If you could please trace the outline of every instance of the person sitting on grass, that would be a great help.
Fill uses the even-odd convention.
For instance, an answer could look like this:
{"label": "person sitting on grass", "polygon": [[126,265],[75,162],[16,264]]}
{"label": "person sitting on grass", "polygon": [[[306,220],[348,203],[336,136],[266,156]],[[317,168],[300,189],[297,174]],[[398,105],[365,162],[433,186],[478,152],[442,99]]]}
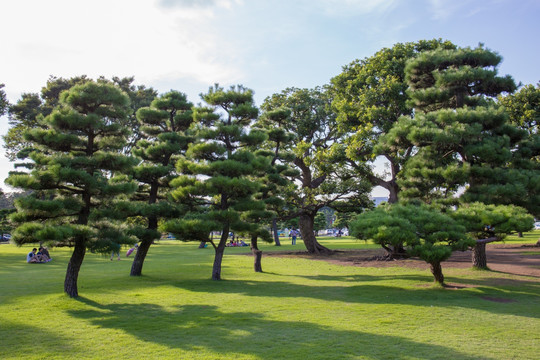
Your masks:
{"label": "person sitting on grass", "polygon": [[31,252],[28,253],[27,258],[27,263],[38,263],[40,262],[36,254],[37,248],[33,248]]}
{"label": "person sitting on grass", "polygon": [[51,259],[50,254],[47,248],[48,247],[40,247],[40,250],[42,254],[46,256],[49,260],[50,262],[52,259],[52,257]]}
{"label": "person sitting on grass", "polygon": [[36,256],[39,262],[48,262],[52,260],[48,255],[48,251],[45,251],[43,247],[40,247],[38,252],[37,252]]}

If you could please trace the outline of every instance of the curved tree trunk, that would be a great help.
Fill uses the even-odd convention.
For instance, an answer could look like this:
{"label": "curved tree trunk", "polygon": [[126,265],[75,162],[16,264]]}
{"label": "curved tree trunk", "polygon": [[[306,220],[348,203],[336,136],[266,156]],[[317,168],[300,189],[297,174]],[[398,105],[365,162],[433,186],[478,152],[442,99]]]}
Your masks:
{"label": "curved tree trunk", "polygon": [[281,246],[279,238],[279,235],[277,227],[277,218],[274,217],[272,220],[272,229],[274,236],[275,247],[276,246]]}
{"label": "curved tree trunk", "polygon": [[486,243],[478,243],[474,246],[472,254],[472,259],[473,267],[479,269],[487,269]]}
{"label": "curved tree trunk", "polygon": [[388,203],[391,204],[396,203],[398,202],[398,198],[399,188],[395,180],[393,180],[388,182],[389,186],[388,185],[387,189],[389,192],[389,196]]}
{"label": "curved tree trunk", "polygon": [[262,251],[258,249],[257,240],[257,235],[252,235],[251,240],[250,248],[254,257],[254,271],[262,273],[263,272],[262,267]]}
{"label": "curved tree trunk", "polygon": [[332,253],[331,250],[321,245],[317,240],[314,234],[314,215],[304,213],[299,215],[299,226],[302,239],[309,253],[315,254],[324,253]]}
{"label": "curved tree trunk", "polygon": [[145,258],[151,245],[153,240],[146,239],[142,241],[137,249],[132,265],[131,269],[130,276],[142,276],[142,270]]}
{"label": "curved tree trunk", "polygon": [[[141,243],[137,249],[132,265],[131,269],[130,276],[141,276],[144,263],[145,259],[150,247],[155,239],[143,239]],[[149,197],[148,204],[155,204],[157,200],[157,196],[159,187],[159,183],[156,179],[151,185]],[[150,215],[148,218],[148,230],[157,230],[158,226],[158,218],[154,215]]]}
{"label": "curved tree trunk", "polygon": [[215,249],[215,255],[212,272],[212,280],[221,280],[221,266],[225,248],[228,237],[229,231],[229,227],[227,224],[223,229],[219,244]]}
{"label": "curved tree trunk", "polygon": [[444,285],[444,276],[442,272],[442,268],[440,262],[433,262],[435,263],[430,263],[430,269],[434,277],[435,281],[442,285]]}
{"label": "curved tree trunk", "polygon": [[78,276],[85,254],[86,250],[85,244],[83,240],[76,240],[74,249],[67,268],[65,280],[64,285],[64,290],[71,298],[78,297],[78,288],[77,284]]}
{"label": "curved tree trunk", "polygon": [[[86,240],[76,237],[74,249],[67,268],[64,285],[64,290],[71,298],[78,297],[78,286],[77,284],[79,272],[86,252]],[[82,197],[85,204],[78,216],[77,224],[82,225],[87,225],[91,206],[91,195],[89,192],[85,192]]]}

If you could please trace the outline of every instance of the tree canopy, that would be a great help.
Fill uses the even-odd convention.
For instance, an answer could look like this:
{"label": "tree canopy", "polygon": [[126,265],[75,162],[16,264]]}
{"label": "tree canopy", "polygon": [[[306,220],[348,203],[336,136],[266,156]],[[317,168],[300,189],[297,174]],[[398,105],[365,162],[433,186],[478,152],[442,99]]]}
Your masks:
{"label": "tree canopy", "polygon": [[310,253],[326,252],[330,250],[318,243],[314,234],[314,220],[318,211],[325,206],[331,206],[344,198],[360,207],[369,205],[367,194],[372,187],[365,180],[354,177],[354,172],[344,161],[344,154],[343,147],[339,142],[339,133],[336,121],[336,113],[331,109],[332,95],[328,88],[305,89],[289,88],[266,99],[262,107],[265,114],[282,110],[286,112],[279,122],[275,121],[274,126],[278,126],[287,133],[295,135],[284,143],[284,148],[293,154],[292,163],[297,171],[288,175],[292,184],[285,194],[287,204],[292,211],[291,217],[299,216],[299,226],[303,242]]}
{"label": "tree canopy", "polygon": [[[212,279],[221,280],[221,264],[229,232],[255,232],[261,226],[251,219],[255,212],[265,210],[265,203],[254,196],[261,188],[260,176],[268,167],[268,158],[251,153],[250,147],[260,144],[267,139],[266,133],[248,129],[258,115],[258,110],[254,105],[252,91],[242,86],[231,87],[227,90],[215,84],[202,98],[209,106],[195,108],[194,112],[197,141],[189,145],[186,155],[177,162],[177,171],[181,174],[170,184],[175,188],[171,194],[176,201],[189,205],[190,209],[182,219],[168,221],[162,226],[163,230],[174,233],[180,239],[188,241],[194,240],[211,242],[216,250],[212,275]],[[209,237],[210,231],[220,231],[221,235],[217,246]],[[220,109],[221,113],[215,110]]]}
{"label": "tree canopy", "polygon": [[444,278],[440,263],[449,258],[454,250],[465,250],[470,246],[474,246],[474,240],[467,235],[465,227],[447,215],[432,207],[422,204],[401,204],[397,203],[382,205],[373,210],[362,213],[350,224],[351,235],[361,239],[372,239],[390,252],[392,252],[391,248],[404,248],[407,256],[416,256],[430,264],[431,270],[436,282],[444,285]]}
{"label": "tree canopy", "polygon": [[142,161],[133,170],[133,176],[139,183],[138,191],[134,195],[133,199],[136,200],[136,206],[131,206],[134,215],[143,217],[146,221],[146,228],[136,228],[135,233],[141,242],[136,251],[131,271],[131,276],[140,276],[146,255],[153,241],[159,239],[158,222],[166,219],[175,218],[182,214],[182,205],[169,201],[170,181],[177,175],[174,166],[179,157],[183,155],[194,138],[187,133],[193,121],[192,104],[188,101],[185,94],[175,91],[171,91],[156,98],[149,107],[140,108],[136,115],[140,123],[138,135],[139,139],[131,152]]}
{"label": "tree canopy", "polygon": [[409,62],[406,69],[412,102],[415,108],[415,117],[403,116],[382,139],[383,146],[398,151],[415,146],[415,153],[404,166],[400,182],[404,195],[409,198],[417,198],[430,202],[444,199],[450,201],[465,188],[464,198],[469,202],[477,200],[490,203],[508,204],[518,201],[520,205],[529,195],[524,184],[517,181],[505,181],[505,175],[509,174],[513,149],[523,137],[524,132],[509,124],[506,113],[494,103],[494,97],[504,92],[512,92],[516,88],[511,78],[497,76],[496,68],[502,59],[499,55],[482,47],[473,49],[467,48],[452,50],[441,49],[423,53]]}
{"label": "tree canopy", "polygon": [[16,200],[17,213],[12,215],[12,220],[18,224],[12,238],[16,243],[43,242],[55,245],[74,246],[73,254],[69,262],[63,290],[71,297],[78,297],[77,278],[87,247],[93,251],[104,252],[117,248],[119,243],[134,241],[126,236],[122,228],[115,220],[115,197],[122,197],[135,190],[135,184],[121,174],[129,171],[134,164],[133,159],[119,154],[128,133],[120,123],[129,113],[129,98],[119,89],[111,84],[90,82],[74,86],[60,95],[59,104],[51,113],[39,122],[39,127],[26,129],[24,133],[25,139],[34,149],[29,155],[34,165],[30,173],[12,173],[6,182],[14,187],[34,191],[28,196]]}
{"label": "tree canopy", "polygon": [[5,91],[2,89],[6,86],[4,84],[0,84],[0,116],[3,116],[6,112],[8,108],[9,104]]}
{"label": "tree canopy", "polygon": [[[40,127],[41,119],[50,114],[59,103],[61,93],[76,85],[91,81],[85,74],[67,79],[52,76],[47,80],[47,84],[42,88],[40,93],[23,93],[20,100],[15,104],[9,106],[8,111],[10,128],[5,136],[3,136],[6,155],[11,161],[15,161],[19,152],[31,145],[27,142],[21,141],[23,132],[27,129],[36,128]],[[133,85],[134,77],[123,78],[115,77],[111,80],[101,77],[96,81],[100,82],[111,83],[116,85],[126,92],[130,99],[129,105],[132,111],[127,114],[125,118],[121,120],[125,126],[131,129],[130,142],[125,144],[127,151],[131,148],[138,138],[138,123],[135,117],[135,113],[138,108],[149,105],[157,93],[154,89],[146,87],[142,85]]]}
{"label": "tree canopy", "polygon": [[[408,61],[427,51],[439,48],[446,49],[456,49],[451,42],[439,39],[396,44],[391,48],[383,48],[372,56],[361,60],[356,60],[344,67],[342,73],[331,80],[334,97],[332,105],[338,113],[337,120],[341,134],[340,139],[345,145],[346,161],[358,172],[358,176],[367,178],[373,186],[379,185],[389,191],[389,203],[398,201],[399,187],[397,181],[398,175],[403,165],[412,154],[413,147],[393,148],[378,146],[380,137],[389,131],[401,116],[414,116],[413,107],[409,102],[408,85],[405,74],[405,68]],[[372,162],[381,155],[389,165],[389,171],[381,174],[374,171]]]}

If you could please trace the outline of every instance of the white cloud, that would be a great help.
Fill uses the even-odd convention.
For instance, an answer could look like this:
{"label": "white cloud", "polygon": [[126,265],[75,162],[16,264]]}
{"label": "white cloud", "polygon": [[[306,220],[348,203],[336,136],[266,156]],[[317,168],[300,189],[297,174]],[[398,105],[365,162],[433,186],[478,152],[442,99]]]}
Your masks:
{"label": "white cloud", "polygon": [[[219,0],[208,2],[206,6],[156,6],[155,1],[99,0],[85,2],[66,0],[18,0],[0,2],[0,33],[4,34],[0,59],[0,83],[5,83],[5,90],[10,102],[15,103],[23,92],[39,92],[50,75],[61,77],[70,77],[84,74],[94,78],[101,76],[136,76],[136,82],[149,86],[174,83],[175,89],[178,84],[200,84],[200,89],[193,92],[204,91],[210,85],[216,82],[227,84],[238,82],[243,78],[244,72],[236,58],[234,45],[224,40],[213,24],[216,17],[230,11],[241,2],[234,0]],[[0,179],[5,178],[12,166],[2,155],[4,149],[0,148]],[[8,125],[5,116],[0,120],[0,135],[6,133]]]}
{"label": "white cloud", "polygon": [[149,1],[99,0],[84,3],[65,0],[44,1],[20,0],[0,4],[0,32],[10,35],[3,39],[4,56],[0,57],[1,81],[5,83],[8,93],[28,91],[36,92],[44,85],[49,75],[66,77],[85,74],[92,77],[117,75],[122,76],[135,75],[138,81],[158,81],[168,77],[185,78],[207,84],[215,82],[232,82],[242,77],[242,71],[228,54],[215,53],[224,44],[212,26],[212,19],[218,11],[228,11],[235,1],[216,0],[214,6],[198,7],[157,7]]}

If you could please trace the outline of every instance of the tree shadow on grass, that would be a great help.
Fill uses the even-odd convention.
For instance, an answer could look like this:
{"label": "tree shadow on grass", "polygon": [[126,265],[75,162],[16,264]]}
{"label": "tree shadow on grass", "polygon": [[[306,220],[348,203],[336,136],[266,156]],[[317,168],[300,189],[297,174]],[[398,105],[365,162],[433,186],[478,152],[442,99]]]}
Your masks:
{"label": "tree shadow on grass", "polygon": [[[393,286],[364,283],[349,286],[309,285],[277,281],[256,281],[226,280],[218,282],[195,280],[185,280],[171,284],[186,290],[196,292],[211,292],[215,294],[239,294],[250,297],[296,298],[300,297],[347,303],[386,304],[420,306],[453,307],[460,307],[480,310],[495,313],[517,315],[535,318],[540,318],[540,313],[533,311],[528,307],[503,302],[487,306],[482,298],[486,297],[506,299],[517,299],[517,303],[540,303],[540,294],[532,284],[530,288],[523,285],[518,291],[508,291],[501,289],[480,286],[474,288],[474,291],[454,291],[436,287],[431,283],[426,283],[429,287],[403,288]],[[380,280],[384,280],[387,276],[383,276]]]}
{"label": "tree shadow on grass", "polygon": [[[66,353],[71,353],[77,350],[76,344],[70,339],[64,338],[58,335],[35,326],[7,321],[2,319],[0,322],[0,359],[4,359],[11,358],[15,359],[32,358],[44,359],[51,358],[56,358],[60,355]],[[31,322],[38,318],[30,315],[26,321]]]}
{"label": "tree shadow on grass", "polygon": [[[216,306],[198,305],[185,305],[167,309],[155,304],[119,304],[103,305],[81,297],[80,301],[88,305],[88,310],[70,310],[72,316],[89,321],[96,326],[114,329],[130,334],[143,341],[162,345],[170,349],[188,352],[210,351],[212,356],[227,359],[242,356],[252,356],[261,359],[283,359],[298,358],[321,359],[349,359],[361,357],[371,358],[416,359],[450,358],[455,359],[474,359],[478,358],[446,347],[418,342],[403,337],[372,334],[359,331],[341,330],[306,322],[290,321],[279,321],[267,319],[261,314],[245,311],[231,312],[221,312]],[[153,357],[159,358],[160,354],[153,353]],[[140,355],[144,358],[144,346]]]}

